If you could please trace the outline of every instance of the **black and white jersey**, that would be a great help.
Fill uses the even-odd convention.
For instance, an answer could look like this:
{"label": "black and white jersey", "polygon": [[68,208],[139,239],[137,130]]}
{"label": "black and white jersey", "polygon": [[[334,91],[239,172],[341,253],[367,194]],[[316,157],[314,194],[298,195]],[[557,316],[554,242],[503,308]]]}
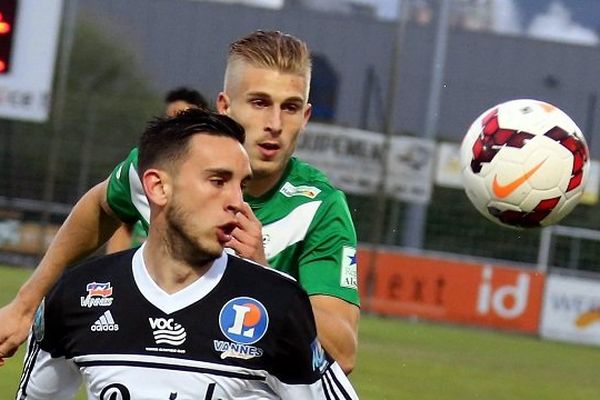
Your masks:
{"label": "black and white jersey", "polygon": [[341,369],[322,349],[316,338],[316,329],[308,296],[295,281],[277,272],[224,253],[200,279],[174,294],[165,293],[150,277],[144,264],[142,247],[89,261],[68,271],[60,280],[39,308],[29,344],[17,399],[70,399],[76,393],[83,379],[90,399],[112,400],[147,399],[167,400],[268,399],[358,399],[357,395]]}

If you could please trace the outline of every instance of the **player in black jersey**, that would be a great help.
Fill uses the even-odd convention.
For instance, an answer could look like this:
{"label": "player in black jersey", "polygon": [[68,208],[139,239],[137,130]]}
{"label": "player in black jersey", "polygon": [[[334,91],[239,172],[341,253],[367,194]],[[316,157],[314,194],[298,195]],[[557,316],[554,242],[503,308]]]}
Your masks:
{"label": "player in black jersey", "polygon": [[72,398],[84,377],[89,399],[116,399],[357,399],[356,394],[340,367],[324,352],[316,338],[316,329],[308,296],[294,280],[276,271],[225,253],[224,247],[237,224],[236,216],[243,204],[242,191],[251,174],[248,157],[242,145],[244,138],[243,128],[226,116],[193,109],[170,119],[158,119],[149,125],[140,141],[138,171],[151,207],[149,236],[142,247],[91,260],[65,273],[38,310],[16,399],[55,399]]}

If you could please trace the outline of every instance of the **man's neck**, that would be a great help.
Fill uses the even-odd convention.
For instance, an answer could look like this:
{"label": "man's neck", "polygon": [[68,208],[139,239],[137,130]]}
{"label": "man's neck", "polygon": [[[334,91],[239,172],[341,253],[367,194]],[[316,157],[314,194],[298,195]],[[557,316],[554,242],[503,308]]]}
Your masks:
{"label": "man's neck", "polygon": [[268,192],[275,187],[282,177],[285,171],[285,169],[275,174],[265,176],[261,176],[258,174],[254,175],[245,189],[244,192],[249,195],[256,198],[262,196]]}
{"label": "man's neck", "polygon": [[169,294],[173,294],[185,288],[195,282],[205,274],[212,265],[212,261],[201,266],[192,266],[183,260],[174,258],[169,253],[163,241],[156,243],[150,235],[148,238],[144,247],[143,258],[148,273],[154,282],[163,290]]}
{"label": "man's neck", "polygon": [[277,181],[274,182],[270,181],[266,181],[253,178],[250,184],[245,188],[244,192],[249,195],[256,198],[260,197],[272,189]]}

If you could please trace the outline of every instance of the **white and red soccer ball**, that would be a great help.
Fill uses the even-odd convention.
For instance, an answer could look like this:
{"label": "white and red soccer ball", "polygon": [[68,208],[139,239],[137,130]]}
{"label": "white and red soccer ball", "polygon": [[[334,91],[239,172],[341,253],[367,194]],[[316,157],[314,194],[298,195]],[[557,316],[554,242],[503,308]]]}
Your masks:
{"label": "white and red soccer ball", "polygon": [[462,141],[460,154],[462,179],[466,194],[477,210],[488,219],[501,225],[516,228],[541,227],[556,223],[572,211],[579,201],[586,183],[590,168],[589,153],[583,134],[572,119],[557,107],[541,101],[526,99],[518,99],[499,104],[482,113],[471,126]]}

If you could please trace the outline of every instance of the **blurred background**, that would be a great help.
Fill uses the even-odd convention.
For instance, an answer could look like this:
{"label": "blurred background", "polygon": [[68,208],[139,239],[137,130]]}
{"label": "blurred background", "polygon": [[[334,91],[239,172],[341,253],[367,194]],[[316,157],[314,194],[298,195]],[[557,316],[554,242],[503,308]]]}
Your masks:
{"label": "blurred background", "polygon": [[[39,18],[47,19],[52,12],[59,19],[54,31],[55,59],[33,42],[34,57],[49,57],[46,88],[36,89],[30,80],[43,74],[34,69],[19,83],[6,82],[20,72],[19,54],[13,54],[6,70],[0,76],[0,234],[1,260],[34,263],[45,240],[34,239],[40,219],[51,228],[59,224],[75,201],[94,184],[104,179],[135,143],[147,119],[162,112],[163,93],[179,85],[191,85],[213,101],[220,90],[228,43],[256,29],[280,29],[306,39],[315,57],[311,97],[314,121],[337,127],[359,129],[381,135],[380,142],[367,143],[359,132],[351,144],[328,144],[335,160],[355,165],[353,181],[335,182],[347,191],[361,242],[496,258],[535,264],[539,258],[540,231],[516,232],[497,228],[479,217],[467,201],[458,181],[457,146],[475,116],[497,103],[516,98],[534,98],[553,103],[570,115],[585,133],[593,160],[600,156],[600,140],[594,138],[600,120],[598,26],[600,5],[593,1],[568,2],[539,0],[360,1],[356,0],[304,1],[67,0],[52,0]],[[600,270],[600,252],[593,251],[596,241],[554,234],[556,247],[548,263],[575,270]],[[358,169],[356,161],[379,165],[386,136],[421,139],[406,142],[386,171],[399,185],[382,199],[377,187],[382,171]],[[593,173],[586,201],[563,224],[592,229],[600,227],[600,214],[596,210],[598,176]],[[299,156],[310,152],[322,144],[309,134],[299,146]],[[15,20],[13,53],[18,53],[19,28],[28,28],[27,21]],[[28,0],[2,2],[26,12]],[[18,238],[26,223],[26,243]],[[334,162],[326,168],[335,175]],[[445,6],[444,21],[437,18]],[[311,130],[328,130],[317,124]]]}
{"label": "blurred background", "polygon": [[[596,0],[246,0],[44,0],[4,0],[0,2],[0,248],[1,264],[33,267],[77,199],[92,186],[106,178],[116,163],[125,158],[149,118],[162,114],[164,93],[182,84],[198,90],[213,102],[220,90],[229,42],[257,29],[281,30],[305,39],[313,52],[314,64],[310,102],[314,105],[312,121],[298,146],[297,154],[322,168],[347,195],[360,242],[359,279],[365,313],[471,325],[578,343],[600,345],[600,212],[598,205],[600,130],[600,3]],[[458,147],[469,126],[480,113],[497,103],[518,98],[533,98],[555,104],[573,118],[586,136],[593,162],[589,182],[583,201],[559,226],[522,231],[502,228],[482,218],[469,202],[460,185]]]}

